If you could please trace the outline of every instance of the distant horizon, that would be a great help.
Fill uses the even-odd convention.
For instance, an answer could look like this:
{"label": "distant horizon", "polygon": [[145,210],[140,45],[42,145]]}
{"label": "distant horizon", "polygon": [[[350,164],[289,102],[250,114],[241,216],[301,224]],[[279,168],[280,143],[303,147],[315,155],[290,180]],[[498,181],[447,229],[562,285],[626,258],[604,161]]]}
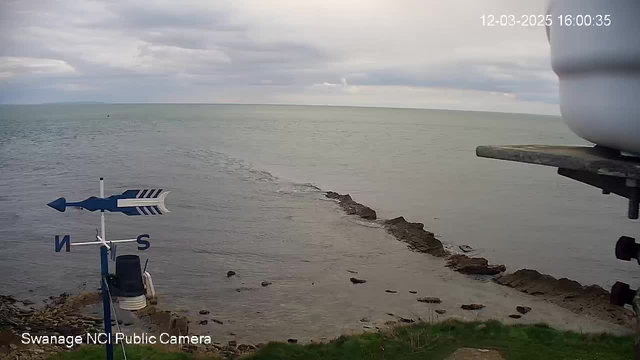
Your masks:
{"label": "distant horizon", "polygon": [[483,25],[482,16],[486,14],[512,14],[516,16],[545,13],[548,1],[508,2],[500,0],[463,1],[409,0],[401,3],[383,0],[326,2],[321,0],[307,0],[303,2],[238,0],[233,2],[190,0],[181,3],[144,0],[130,2],[122,0],[104,1],[79,0],[63,2],[0,1],[0,103],[17,104],[66,103],[101,99],[108,103],[204,103],[247,104],[293,104],[458,110],[559,115],[559,82],[551,67],[550,48],[544,26],[490,27]]}
{"label": "distant horizon", "polygon": [[561,114],[554,114],[506,111],[490,110],[475,110],[461,109],[439,108],[413,107],[386,106],[366,105],[343,105],[321,104],[294,104],[262,103],[219,103],[197,102],[112,102],[90,101],[64,101],[62,102],[26,103],[0,103],[0,106],[35,106],[58,105],[189,105],[244,106],[280,106],[319,107],[362,108],[412,110],[426,110],[445,111],[490,113],[507,114],[530,115],[553,117],[561,118]]}

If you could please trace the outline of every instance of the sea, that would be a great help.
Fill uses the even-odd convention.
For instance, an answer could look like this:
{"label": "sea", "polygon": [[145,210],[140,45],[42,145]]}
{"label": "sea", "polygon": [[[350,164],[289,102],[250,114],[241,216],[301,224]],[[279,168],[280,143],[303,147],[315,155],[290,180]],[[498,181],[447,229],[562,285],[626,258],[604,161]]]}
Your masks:
{"label": "sea", "polygon": [[106,195],[119,194],[128,189],[162,188],[170,191],[165,204],[171,213],[155,216],[127,216],[116,213],[106,213],[106,240],[130,238],[149,233],[152,247],[140,252],[134,244],[118,244],[116,254],[138,254],[152,276],[161,304],[196,317],[199,309],[208,309],[230,327],[220,333],[245,332],[250,340],[292,336],[287,329],[314,336],[328,336],[346,329],[361,317],[356,309],[378,310],[387,305],[375,295],[355,293],[348,277],[363,276],[370,282],[385,278],[381,287],[411,289],[432,276],[444,277],[427,255],[414,253],[386,233],[380,225],[345,215],[323,192],[328,190],[350,194],[355,200],[375,209],[381,219],[403,216],[410,221],[423,223],[453,252],[461,245],[470,245],[476,255],[507,266],[508,272],[524,268],[609,288],[616,280],[636,284],[640,279],[637,264],[614,259],[615,242],[621,235],[634,236],[638,223],[626,218],[626,200],[558,175],[553,168],[476,157],[475,148],[480,145],[515,144],[586,145],[557,116],[439,110],[310,106],[175,104],[74,104],[66,105],[0,105],[0,293],[41,300],[51,295],[97,289],[99,276],[99,248],[94,245],[72,247],[71,252],[54,252],[54,235],[70,235],[72,242],[93,241],[100,224],[99,212],[70,209],[61,214],[45,204],[62,196],[73,202],[99,195],[99,177],[104,177]]}

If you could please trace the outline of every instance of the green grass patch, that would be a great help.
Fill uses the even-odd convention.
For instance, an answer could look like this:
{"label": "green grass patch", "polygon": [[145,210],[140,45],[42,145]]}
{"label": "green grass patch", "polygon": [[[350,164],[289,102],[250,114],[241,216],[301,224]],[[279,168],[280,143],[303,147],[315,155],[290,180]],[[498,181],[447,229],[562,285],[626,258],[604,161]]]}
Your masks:
{"label": "green grass patch", "polygon": [[[497,321],[473,322],[448,321],[443,323],[433,324],[421,323],[406,327],[401,327],[385,332],[340,337],[328,343],[303,345],[279,343],[270,343],[259,351],[243,358],[250,360],[315,360],[400,359],[445,359],[459,347],[472,347],[499,350],[507,360],[551,359],[574,360],[598,360],[631,359],[633,355],[633,338],[629,336],[621,337],[601,334],[589,335],[554,330],[545,325],[504,325]],[[167,352],[154,347],[144,346],[129,346],[127,352],[129,360],[183,360],[196,358],[189,354]],[[72,352],[60,354],[50,359],[54,360],[104,359],[104,351],[102,347],[87,346]]]}

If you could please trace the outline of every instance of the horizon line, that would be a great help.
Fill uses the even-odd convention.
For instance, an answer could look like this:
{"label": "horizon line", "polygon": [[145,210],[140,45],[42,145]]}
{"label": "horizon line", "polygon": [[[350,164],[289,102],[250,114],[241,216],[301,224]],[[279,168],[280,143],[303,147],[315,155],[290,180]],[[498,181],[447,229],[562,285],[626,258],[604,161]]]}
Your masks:
{"label": "horizon line", "polygon": [[531,115],[555,117],[561,117],[561,114],[534,113],[492,110],[479,110],[436,108],[410,107],[394,106],[358,105],[342,105],[320,104],[293,104],[263,103],[219,103],[197,102],[133,102],[129,103],[125,102],[112,102],[90,101],[66,101],[64,102],[52,102],[30,103],[0,103],[0,106],[26,106],[61,105],[209,105],[242,106],[301,106],[324,107],[370,108],[383,109],[427,110],[445,111],[476,112],[506,114]]}

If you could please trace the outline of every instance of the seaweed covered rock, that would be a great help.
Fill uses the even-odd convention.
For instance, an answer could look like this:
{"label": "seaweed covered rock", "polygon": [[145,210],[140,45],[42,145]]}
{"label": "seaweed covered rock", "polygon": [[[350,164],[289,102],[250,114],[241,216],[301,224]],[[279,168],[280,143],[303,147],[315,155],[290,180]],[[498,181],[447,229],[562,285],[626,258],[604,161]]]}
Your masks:
{"label": "seaweed covered rock", "polygon": [[447,264],[446,266],[451,268],[455,271],[465,274],[482,275],[495,275],[500,273],[506,271],[506,267],[503,265],[489,265],[488,260],[484,258],[472,258],[465,255],[451,255],[447,260]]}
{"label": "seaweed covered rock", "polygon": [[609,303],[609,292],[597,285],[584,286],[577,282],[566,278],[557,279],[552,276],[528,269],[522,269],[512,273],[503,275],[495,280],[498,284],[510,287],[531,295],[542,298],[555,304],[579,314],[584,314],[596,317],[614,323],[625,326],[632,327],[635,321],[632,311]]}
{"label": "seaweed covered rock", "polygon": [[446,253],[441,242],[437,239],[436,239],[434,234],[428,231],[424,230],[424,224],[407,222],[402,216],[385,221],[384,224],[388,232],[395,236],[398,240],[406,242],[411,250],[427,253],[436,256],[445,256]]}
{"label": "seaweed covered rock", "polygon": [[377,216],[376,212],[372,209],[353,200],[349,194],[342,195],[335,192],[330,191],[325,194],[326,198],[334,199],[338,200],[340,205],[348,215],[356,215],[368,220],[376,220]]}

